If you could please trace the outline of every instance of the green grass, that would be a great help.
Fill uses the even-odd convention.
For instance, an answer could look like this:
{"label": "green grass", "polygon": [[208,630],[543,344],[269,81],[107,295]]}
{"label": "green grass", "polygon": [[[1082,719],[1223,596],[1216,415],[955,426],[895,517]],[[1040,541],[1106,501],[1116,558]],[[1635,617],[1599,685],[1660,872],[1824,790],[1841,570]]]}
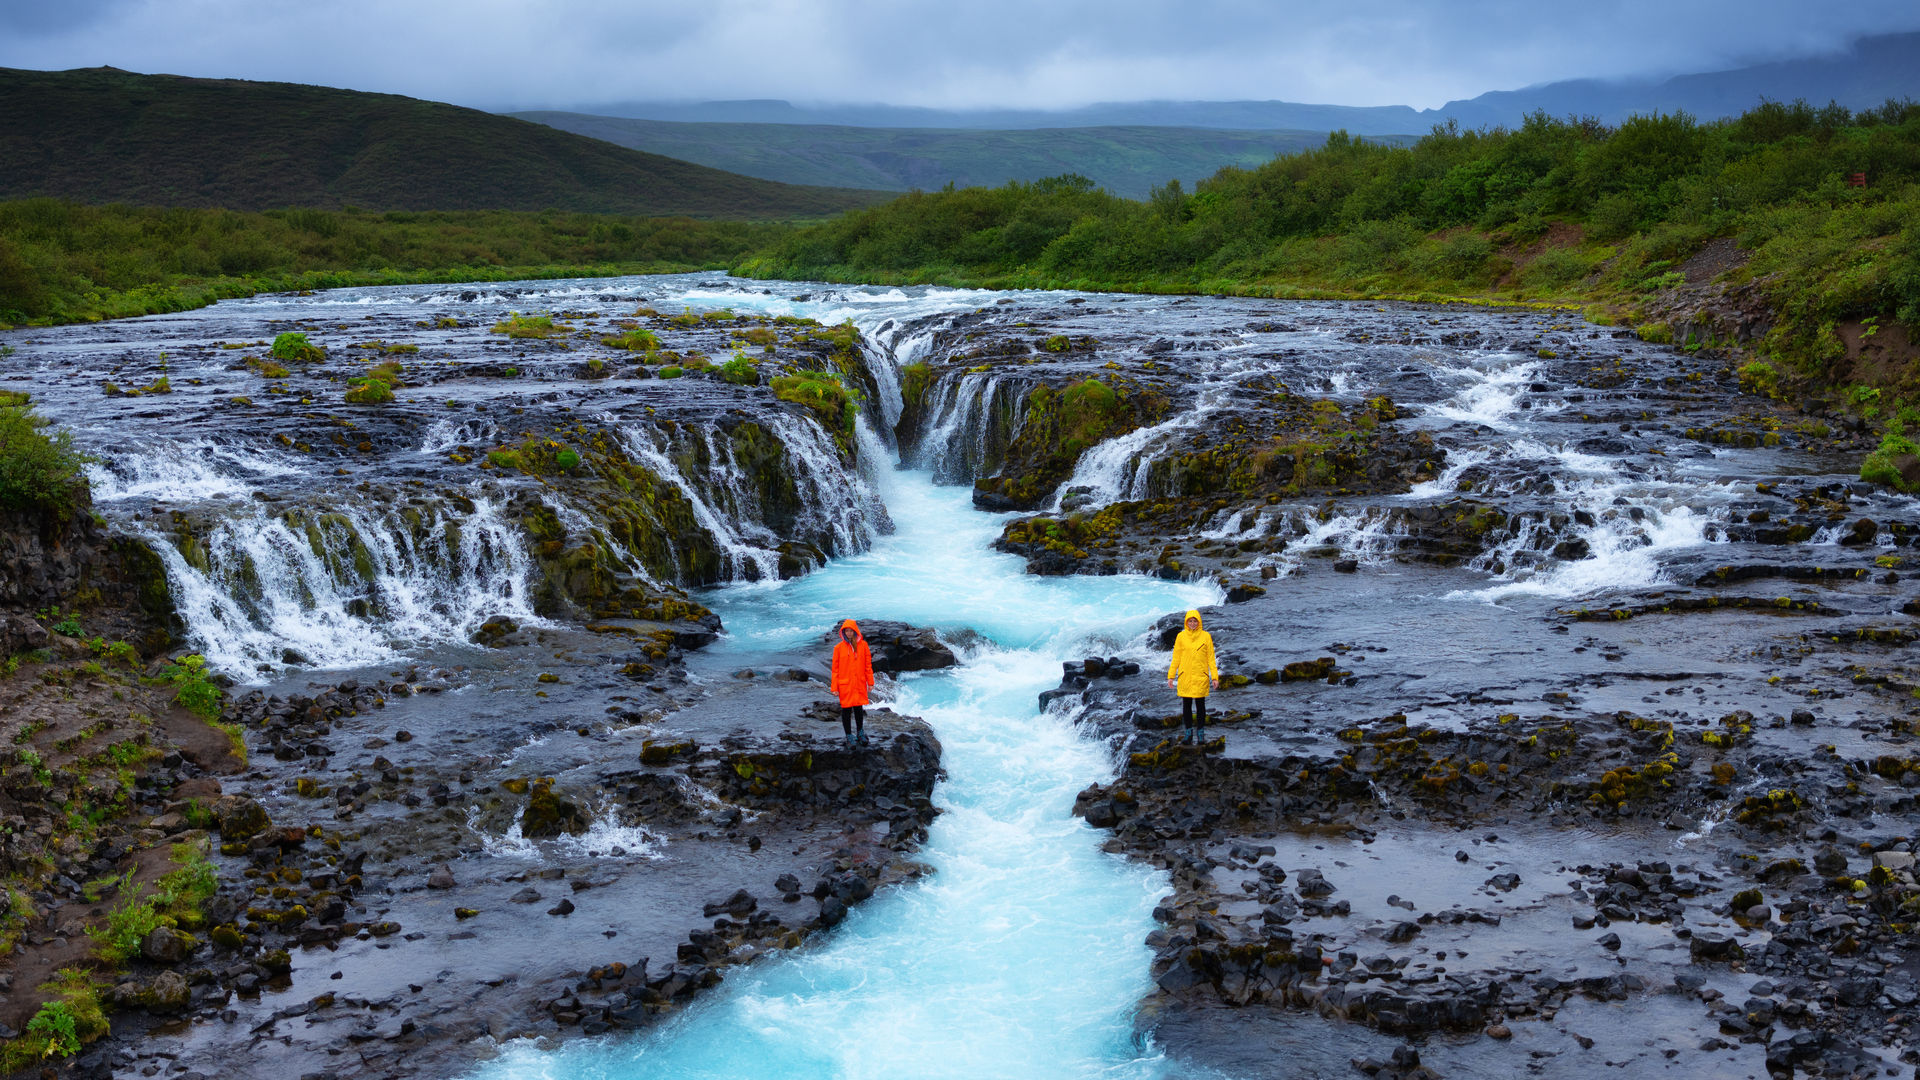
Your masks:
{"label": "green grass", "polygon": [[636,328],[617,335],[602,338],[602,344],[612,348],[633,352],[652,353],[659,349],[660,343],[656,334],[644,328]]}
{"label": "green grass", "polygon": [[721,378],[727,383],[747,386],[758,385],[760,378],[756,365],[743,354],[737,351],[732,357],[719,368]]}
{"label": "green grass", "polygon": [[[56,193],[84,203],[216,207],[255,211],[287,206],[405,210],[502,209],[769,220],[821,217],[886,198],[883,193],[803,187],[764,181],[633,150],[505,116],[404,97],[284,83],[184,78],[97,68],[58,72],[0,69],[0,97],[8,106],[0,134],[0,199]],[[326,228],[326,214],[316,214],[315,228]]]}
{"label": "green grass", "polygon": [[387,381],[371,376],[361,376],[350,380],[354,385],[344,394],[344,401],[353,404],[384,404],[392,402],[394,398],[392,387]]}
{"label": "green grass", "polygon": [[776,241],[792,227],[778,224],[594,215],[581,213],[492,211],[375,212],[362,209],[245,211],[88,205],[44,198],[0,203],[0,323],[56,324],[174,312],[257,293],[362,286],[491,281],[718,269]]}

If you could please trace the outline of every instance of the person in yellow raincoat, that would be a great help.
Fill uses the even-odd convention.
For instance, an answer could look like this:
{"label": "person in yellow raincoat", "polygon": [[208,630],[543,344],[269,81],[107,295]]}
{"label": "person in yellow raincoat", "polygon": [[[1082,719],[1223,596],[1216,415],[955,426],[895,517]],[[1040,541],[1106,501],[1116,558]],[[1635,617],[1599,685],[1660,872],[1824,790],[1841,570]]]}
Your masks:
{"label": "person in yellow raincoat", "polygon": [[875,681],[870,649],[855,620],[849,618],[842,622],[832,658],[832,689],[840,704],[840,718],[848,747],[869,742],[864,731],[864,708],[869,702],[869,692]]}
{"label": "person in yellow raincoat", "polygon": [[1187,610],[1184,628],[1176,638],[1168,671],[1168,686],[1179,695],[1182,705],[1183,743],[1205,742],[1206,708],[1209,691],[1218,687],[1218,672],[1213,641],[1210,634],[1204,631],[1199,610]]}

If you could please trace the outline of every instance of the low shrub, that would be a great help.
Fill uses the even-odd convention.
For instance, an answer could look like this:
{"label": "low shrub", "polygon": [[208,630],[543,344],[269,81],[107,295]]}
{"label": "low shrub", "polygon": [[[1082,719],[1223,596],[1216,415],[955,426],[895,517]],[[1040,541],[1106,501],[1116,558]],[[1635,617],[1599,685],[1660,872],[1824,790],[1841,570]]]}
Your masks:
{"label": "low shrub", "polygon": [[325,355],[324,349],[309,342],[305,332],[282,332],[276,336],[270,350],[271,354],[278,359],[295,362],[317,362],[324,359]]}
{"label": "low shrub", "polygon": [[72,508],[86,487],[82,468],[95,459],[74,449],[71,434],[63,430],[49,435],[43,432],[50,422],[34,413],[29,405],[0,405],[0,508],[24,510],[35,509],[64,512]]}
{"label": "low shrub", "polygon": [[209,721],[217,720],[221,714],[222,690],[209,676],[204,657],[197,654],[189,654],[168,665],[161,672],[161,679],[176,687],[175,701],[191,712]]}
{"label": "low shrub", "polygon": [[727,383],[747,386],[758,385],[760,376],[757,367],[744,354],[736,352],[733,357],[719,368],[721,377]]}

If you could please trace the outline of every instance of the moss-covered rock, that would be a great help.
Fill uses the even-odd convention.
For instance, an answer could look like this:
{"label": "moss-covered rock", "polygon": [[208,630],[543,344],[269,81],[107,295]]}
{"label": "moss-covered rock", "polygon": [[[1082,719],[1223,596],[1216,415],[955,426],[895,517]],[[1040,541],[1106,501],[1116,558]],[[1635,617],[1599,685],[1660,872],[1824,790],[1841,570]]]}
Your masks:
{"label": "moss-covered rock", "polygon": [[521,835],[530,838],[542,838],[566,834],[577,835],[586,831],[590,824],[587,812],[577,803],[555,792],[551,778],[534,781],[530,788],[527,805],[521,819]]}

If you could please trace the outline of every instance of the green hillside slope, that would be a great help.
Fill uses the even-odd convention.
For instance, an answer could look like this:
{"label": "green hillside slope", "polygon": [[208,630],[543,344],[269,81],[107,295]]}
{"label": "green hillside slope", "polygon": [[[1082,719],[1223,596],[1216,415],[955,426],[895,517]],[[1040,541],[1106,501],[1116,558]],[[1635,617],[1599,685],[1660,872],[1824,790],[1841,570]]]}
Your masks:
{"label": "green hillside slope", "polygon": [[105,68],[57,72],[0,70],[0,199],[48,196],[84,202],[254,210],[290,206],[395,210],[537,210],[746,219],[820,217],[885,198],[874,192],[809,188],[764,181],[636,151],[520,120],[419,99],[292,84],[142,75]]}
{"label": "green hillside slope", "polygon": [[[1293,130],[1243,131],[1187,127],[1122,126],[1020,130],[889,128],[761,123],[673,122],[535,110],[511,115],[604,141],[756,177],[790,183],[893,190],[935,190],[945,186],[991,186],[1070,173],[1082,174],[1115,194],[1137,198],[1173,178],[1191,184],[1225,167],[1256,167],[1279,155],[1319,146],[1325,133]],[[1412,142],[1413,136],[1386,136],[1376,142]]]}

